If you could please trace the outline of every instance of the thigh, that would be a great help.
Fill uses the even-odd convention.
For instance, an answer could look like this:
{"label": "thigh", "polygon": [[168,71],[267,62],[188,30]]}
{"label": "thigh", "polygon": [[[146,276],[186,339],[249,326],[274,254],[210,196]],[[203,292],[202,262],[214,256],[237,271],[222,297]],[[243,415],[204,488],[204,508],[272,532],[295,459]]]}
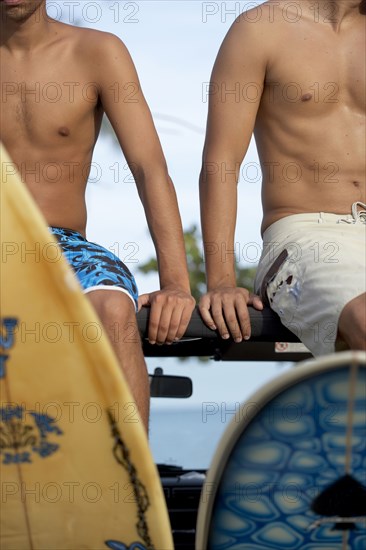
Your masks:
{"label": "thigh", "polygon": [[108,335],[113,344],[140,344],[141,340],[139,334],[134,304],[129,295],[118,290],[93,290],[87,294],[88,299],[90,300]]}
{"label": "thigh", "polygon": [[366,349],[366,293],[363,293],[346,304],[339,317],[338,330],[339,337],[352,349]]}

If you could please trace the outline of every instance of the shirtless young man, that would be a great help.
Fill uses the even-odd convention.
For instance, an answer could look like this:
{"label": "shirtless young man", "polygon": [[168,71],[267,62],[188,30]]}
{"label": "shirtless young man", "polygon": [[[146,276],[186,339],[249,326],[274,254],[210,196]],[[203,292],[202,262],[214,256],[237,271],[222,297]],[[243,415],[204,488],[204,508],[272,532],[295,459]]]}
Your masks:
{"label": "shirtless young man", "polygon": [[[216,326],[224,339],[231,335],[237,342],[250,337],[250,322],[247,305],[260,309],[266,301],[315,356],[334,351],[336,338],[352,349],[366,349],[365,256],[366,213],[365,132],[366,2],[358,0],[304,0],[289,3],[285,0],[270,0],[257,8],[241,15],[231,27],[222,45],[213,70],[207,130],[200,184],[202,225],[206,256],[208,292],[200,301],[200,310],[204,320],[212,329]],[[237,202],[237,178],[253,132],[255,136],[263,174],[262,192],[264,245],[255,284],[256,296],[236,286],[234,262],[223,262],[211,243],[226,244],[226,250],[233,250]]]}
{"label": "shirtless young man", "polygon": [[[175,193],[149,110],[139,85],[137,74],[127,49],[119,39],[111,34],[62,24],[47,17],[45,0],[0,0],[1,32],[1,79],[2,83],[1,138],[29,189],[76,271],[111,340],[114,349],[131,389],[146,427],[148,423],[149,397],[148,377],[139,338],[131,339],[131,325],[138,336],[135,311],[138,305],[137,289],[133,277],[125,266],[109,252],[85,240],[86,220],[85,190],[93,151],[100,129],[103,113],[108,115],[134,177],[157,252],[161,290],[140,296],[138,306],[151,305],[149,340],[153,343],[170,343],[182,336],[189,322],[195,303],[190,293],[181,223]],[[84,268],[97,262],[99,274],[94,277]],[[75,259],[81,255],[81,264],[76,266]],[[126,206],[121,204],[121,214]]]}

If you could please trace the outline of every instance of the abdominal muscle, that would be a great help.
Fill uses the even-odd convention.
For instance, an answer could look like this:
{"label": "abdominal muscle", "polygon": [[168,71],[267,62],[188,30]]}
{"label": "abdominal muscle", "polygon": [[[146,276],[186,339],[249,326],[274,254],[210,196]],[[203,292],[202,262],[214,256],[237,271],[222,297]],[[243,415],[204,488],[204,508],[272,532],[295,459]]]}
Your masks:
{"label": "abdominal muscle", "polygon": [[263,174],[262,191],[263,216],[262,233],[273,223],[283,217],[294,214],[316,212],[327,212],[341,214],[349,214],[353,203],[357,201],[366,202],[366,187],[364,151],[365,147],[365,129],[363,120],[357,115],[338,108],[338,114],[333,113],[325,117],[313,118],[298,117],[282,124],[277,112],[276,120],[268,116],[264,124],[259,116],[256,128],[256,140]]}
{"label": "abdominal muscle", "polygon": [[8,150],[22,180],[26,185],[46,220],[47,225],[72,229],[79,232],[85,236],[87,217],[85,198],[85,191],[90,169],[93,149],[84,143],[76,143],[75,139],[63,138],[69,142],[63,144],[58,137],[50,137],[47,146],[44,140],[39,144],[30,142],[25,136],[22,140],[18,138],[17,143],[6,143],[10,140],[4,139],[4,145]]}

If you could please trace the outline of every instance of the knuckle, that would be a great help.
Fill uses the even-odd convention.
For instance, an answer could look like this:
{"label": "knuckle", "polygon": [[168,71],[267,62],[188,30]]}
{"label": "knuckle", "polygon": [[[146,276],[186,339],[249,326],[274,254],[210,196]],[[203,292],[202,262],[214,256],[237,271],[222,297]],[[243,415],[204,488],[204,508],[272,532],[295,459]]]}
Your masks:
{"label": "knuckle", "polygon": [[174,334],[175,334],[179,326],[179,323],[177,322],[171,322],[169,329],[169,335]]}
{"label": "knuckle", "polygon": [[189,315],[183,315],[181,319],[180,324],[182,326],[186,326],[190,322],[191,316]]}
{"label": "knuckle", "polygon": [[237,319],[235,315],[236,314],[229,314],[225,316],[227,321],[229,324],[233,325],[237,324]]}
{"label": "knuckle", "polygon": [[222,312],[221,307],[212,307],[212,315],[216,318],[221,318],[222,320]]}
{"label": "knuckle", "polygon": [[161,304],[164,300],[164,296],[161,294],[157,294],[154,298],[155,303],[157,304]]}

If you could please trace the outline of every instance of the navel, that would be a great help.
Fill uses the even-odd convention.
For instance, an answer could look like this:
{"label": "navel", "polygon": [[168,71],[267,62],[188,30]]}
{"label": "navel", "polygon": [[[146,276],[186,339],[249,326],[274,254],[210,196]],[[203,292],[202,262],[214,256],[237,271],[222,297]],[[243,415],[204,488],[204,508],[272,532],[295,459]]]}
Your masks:
{"label": "navel", "polygon": [[311,93],[307,93],[303,95],[302,94],[301,101],[304,102],[308,101],[312,99],[312,95]]}
{"label": "navel", "polygon": [[60,127],[58,130],[59,135],[63,136],[64,137],[68,137],[70,135],[70,131],[69,128],[65,127]]}

